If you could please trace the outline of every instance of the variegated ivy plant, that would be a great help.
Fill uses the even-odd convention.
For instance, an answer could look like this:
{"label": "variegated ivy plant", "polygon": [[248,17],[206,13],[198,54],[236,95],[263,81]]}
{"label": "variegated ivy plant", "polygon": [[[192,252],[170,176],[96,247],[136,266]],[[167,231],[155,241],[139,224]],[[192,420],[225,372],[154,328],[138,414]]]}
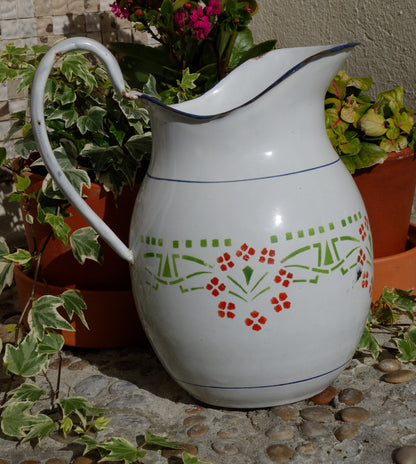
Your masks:
{"label": "variegated ivy plant", "polygon": [[[146,448],[182,448],[181,444],[147,432],[142,445],[138,446],[120,437],[115,437],[99,443],[89,433],[106,428],[110,420],[109,411],[95,407],[83,397],[66,397],[60,394],[59,372],[55,386],[48,377],[48,367],[52,358],[58,358],[61,370],[61,352],[64,342],[60,330],[74,331],[69,321],[76,315],[86,325],[84,314],[86,306],[80,294],[74,290],[67,290],[58,296],[46,295],[35,299],[35,285],[41,277],[43,251],[51,238],[56,237],[66,245],[70,243],[75,258],[81,263],[88,259],[101,261],[101,251],[96,234],[90,226],[73,232],[65,222],[67,202],[46,172],[39,157],[26,110],[14,115],[15,122],[8,136],[20,130],[23,137],[14,144],[14,149],[20,157],[8,156],[4,147],[0,147],[0,165],[14,171],[15,191],[10,197],[11,201],[27,202],[34,199],[37,203],[37,218],[27,214],[25,218],[29,225],[36,221],[51,226],[50,233],[41,249],[35,248],[33,252],[21,249],[11,252],[4,240],[0,238],[0,293],[13,282],[13,266],[18,265],[32,273],[33,281],[32,293],[25,305],[18,323],[6,328],[15,334],[13,343],[0,344],[4,372],[10,378],[0,402],[0,426],[4,435],[20,442],[40,443],[52,433],[78,436],[78,442],[85,446],[85,453],[95,450],[103,461],[141,462],[146,453]],[[64,56],[51,74],[47,87],[45,109],[50,138],[57,158],[64,172],[79,193],[84,185],[88,188],[91,181],[99,182],[118,196],[124,185],[132,186],[140,181],[145,171],[151,143],[147,112],[132,102],[123,102],[116,97],[101,66],[91,64],[81,52]],[[38,62],[49,46],[17,47],[9,43],[0,55],[0,82],[21,77],[18,92],[29,88]],[[179,98],[191,90],[197,76],[184,73],[183,79],[170,89],[170,98]],[[31,178],[25,175],[26,171],[46,174],[41,190],[31,192]],[[182,457],[184,464],[204,464],[198,458],[183,451]],[[39,388],[33,380],[39,375],[45,376],[50,387],[48,391]],[[21,327],[27,316],[29,332],[23,337]],[[154,79],[149,79],[149,92],[155,87]],[[67,317],[61,316],[63,310]]]}
{"label": "variegated ivy plant", "polygon": [[325,112],[327,133],[332,144],[351,173],[360,168],[368,167],[383,161],[389,152],[398,151],[407,147],[414,148],[416,139],[414,112],[405,106],[403,102],[403,88],[399,87],[380,93],[374,101],[365,92],[369,90],[373,82],[372,78],[361,78],[349,77],[345,71],[340,71],[335,77],[328,89],[325,101]]}

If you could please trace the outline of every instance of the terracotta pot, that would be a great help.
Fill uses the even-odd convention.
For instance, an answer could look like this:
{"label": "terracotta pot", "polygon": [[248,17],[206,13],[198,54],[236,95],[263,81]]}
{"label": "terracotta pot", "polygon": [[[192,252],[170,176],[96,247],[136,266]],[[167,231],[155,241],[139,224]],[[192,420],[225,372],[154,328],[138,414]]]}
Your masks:
{"label": "terracotta pot", "polygon": [[[87,259],[83,266],[74,259],[70,245],[66,248],[60,240],[52,238],[44,250],[42,257],[42,269],[43,275],[47,282],[59,286],[74,285],[82,289],[99,290],[104,288],[129,290],[131,286],[129,267],[128,263],[117,255],[105,242],[100,239],[103,252],[103,265]],[[126,244],[128,240],[131,216],[139,186],[132,191],[126,187],[116,202],[111,192],[106,192],[97,184],[92,184],[90,189],[84,191],[86,202]],[[29,250],[33,252],[34,246],[32,235],[32,228],[39,250],[42,246],[50,231],[50,226],[41,225],[36,220],[31,228],[25,221],[25,227]],[[89,226],[71,205],[67,210],[72,216],[65,218],[65,222],[70,226],[72,231]],[[44,178],[35,174],[29,174],[32,182],[29,192],[40,189]],[[35,218],[37,214],[37,206],[34,200],[25,207]]]}
{"label": "terracotta pot", "polygon": [[405,251],[416,182],[416,158],[412,149],[407,148],[397,153],[390,153],[384,163],[358,170],[353,176],[363,198],[368,214],[373,239],[374,257],[377,258],[394,255]]}
{"label": "terracotta pot", "polygon": [[394,287],[399,289],[408,290],[412,288],[416,290],[416,224],[410,224],[408,231],[408,238],[406,251],[393,255],[375,259],[374,266],[373,302],[379,298],[385,286],[390,289]]}
{"label": "terracotta pot", "polygon": [[[89,330],[83,325],[76,315],[71,323],[76,332],[61,331],[66,345],[87,348],[113,348],[136,345],[147,343],[138,315],[131,291],[127,290],[90,290],[80,289],[73,286],[63,287],[50,285],[46,288],[43,283],[37,282],[35,289],[35,298],[48,294],[59,295],[70,288],[79,290],[87,305],[85,317],[89,326]],[[24,273],[16,265],[14,272],[20,306],[24,307],[31,293],[33,285],[33,279]]]}

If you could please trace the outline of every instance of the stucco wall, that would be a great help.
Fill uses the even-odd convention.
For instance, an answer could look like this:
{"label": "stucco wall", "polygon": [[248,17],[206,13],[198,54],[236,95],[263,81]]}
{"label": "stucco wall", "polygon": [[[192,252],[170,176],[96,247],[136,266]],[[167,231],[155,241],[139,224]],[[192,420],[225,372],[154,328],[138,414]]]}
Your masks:
{"label": "stucco wall", "polygon": [[258,0],[259,10],[253,21],[253,32],[257,41],[276,38],[280,47],[291,47],[324,44],[334,44],[348,42],[361,42],[347,61],[344,68],[353,76],[372,77],[374,81],[374,92],[378,92],[402,85],[405,91],[405,103],[412,108],[416,108],[416,0],[410,0]]}

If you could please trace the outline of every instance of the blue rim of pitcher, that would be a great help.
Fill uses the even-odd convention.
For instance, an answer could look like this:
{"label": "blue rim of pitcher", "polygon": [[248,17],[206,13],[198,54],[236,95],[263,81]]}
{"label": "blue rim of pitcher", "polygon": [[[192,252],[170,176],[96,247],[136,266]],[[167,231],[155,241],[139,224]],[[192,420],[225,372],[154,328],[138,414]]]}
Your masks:
{"label": "blue rim of pitcher", "polygon": [[307,65],[323,57],[342,52],[350,48],[352,48],[360,44],[359,42],[351,42],[332,47],[326,50],[323,50],[306,58],[291,68],[260,93],[253,98],[238,106],[229,110],[217,114],[209,115],[199,115],[179,110],[156,99],[144,93],[140,93],[140,98],[146,100],[174,113],[188,118],[202,120],[212,120],[220,118],[240,108],[242,108],[250,104],[260,98],[270,90],[288,78],[293,74]]}

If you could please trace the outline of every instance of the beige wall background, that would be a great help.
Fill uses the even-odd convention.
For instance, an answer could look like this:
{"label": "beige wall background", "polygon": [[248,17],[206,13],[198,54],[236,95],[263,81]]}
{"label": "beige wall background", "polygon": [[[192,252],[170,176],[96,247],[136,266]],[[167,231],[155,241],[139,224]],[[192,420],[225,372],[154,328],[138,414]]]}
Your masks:
{"label": "beige wall background", "polygon": [[279,47],[290,47],[325,44],[335,44],[347,42],[361,42],[346,62],[345,69],[352,75],[362,77],[370,77],[374,78],[373,93],[383,91],[400,85],[404,87],[406,104],[412,108],[416,108],[416,0],[258,0],[259,11],[253,20],[253,31],[256,41],[277,38]]}

